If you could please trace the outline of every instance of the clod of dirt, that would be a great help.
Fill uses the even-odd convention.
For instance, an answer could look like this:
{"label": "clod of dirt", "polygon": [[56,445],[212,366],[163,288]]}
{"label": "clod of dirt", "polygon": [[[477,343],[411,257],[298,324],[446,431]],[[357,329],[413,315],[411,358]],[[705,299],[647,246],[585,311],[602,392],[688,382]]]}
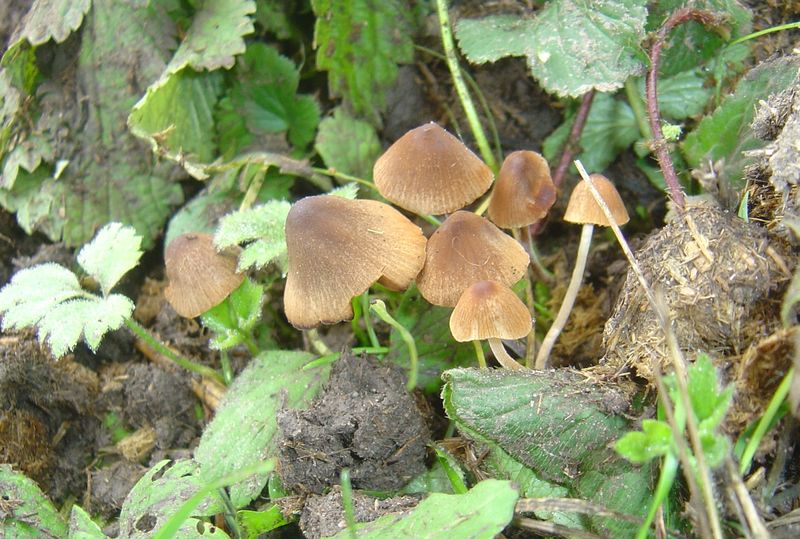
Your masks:
{"label": "clod of dirt", "polygon": [[334,365],[329,382],[307,411],[283,410],[276,419],[284,437],[280,453],[280,471],[284,485],[296,492],[320,493],[327,487],[338,484],[341,470],[348,467],[354,488],[377,490],[395,490],[425,470],[426,445],[430,437],[430,433],[413,399],[405,390],[405,377],[402,371],[392,364],[380,363],[371,356],[355,357],[346,353]]}
{"label": "clod of dirt", "polygon": [[40,483],[45,479],[51,468],[53,457],[53,450],[46,425],[33,412],[22,410],[13,409],[6,412],[0,412],[0,462],[10,465]]}
{"label": "clod of dirt", "polygon": [[97,513],[108,516],[116,513],[120,510],[125,499],[132,488],[148,469],[135,463],[124,460],[120,460],[105,468],[91,471],[91,499],[85,506],[86,510],[91,510],[93,514]]}
{"label": "clod of dirt", "polygon": [[[775,316],[774,312],[766,313],[761,304],[775,288],[788,279],[787,269],[791,262],[781,257],[773,246],[765,230],[709,203],[698,203],[659,230],[650,235],[636,255],[650,286],[663,288],[669,314],[680,346],[684,351],[727,355],[740,353],[754,339],[744,329],[756,314]],[[605,356],[602,363],[615,371],[632,366],[640,376],[652,381],[654,361],[666,370],[669,364],[665,336],[645,295],[634,274],[629,270],[625,285],[611,317],[606,324],[604,334]]]}
{"label": "clod of dirt", "polygon": [[[338,488],[324,496],[313,495],[308,498],[301,513],[299,524],[300,528],[307,539],[316,539],[335,535],[343,530],[346,526],[343,509],[341,492]],[[353,492],[353,504],[355,521],[361,523],[373,521],[387,514],[405,512],[416,506],[419,500],[411,496],[403,496],[386,499],[379,499],[357,492]]]}

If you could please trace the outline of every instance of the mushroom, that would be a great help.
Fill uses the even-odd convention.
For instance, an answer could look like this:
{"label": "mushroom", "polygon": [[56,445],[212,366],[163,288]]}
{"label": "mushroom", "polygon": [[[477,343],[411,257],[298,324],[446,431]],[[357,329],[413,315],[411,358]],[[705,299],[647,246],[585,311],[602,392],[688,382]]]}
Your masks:
{"label": "mushroom", "polygon": [[[549,357],[555,342],[566,323],[578,293],[583,278],[594,226],[611,226],[602,210],[593,197],[587,183],[581,181],[574,189],[568,202],[564,218],[566,221],[583,225],[574,268],[566,293],[558,312],[542,343],[536,358],[536,368],[543,369],[549,367]],[[611,212],[614,219],[619,226],[629,222],[629,216],[620,195],[612,183],[605,176],[598,174],[591,174],[591,180]]]}
{"label": "mushroom", "polygon": [[519,339],[528,335],[532,326],[532,318],[528,309],[509,287],[496,281],[482,280],[471,285],[461,295],[450,318],[450,330],[455,340],[461,342],[474,341],[488,339],[489,345],[496,359],[507,369],[521,369],[524,367],[510,357],[500,339]]}
{"label": "mushroom", "polygon": [[488,190],[493,180],[492,170],[458,139],[436,124],[432,122],[409,131],[388,148],[375,163],[373,172],[374,182],[379,191],[386,199],[403,208],[421,215],[434,215],[453,212],[472,202]]}
{"label": "mushroom", "polygon": [[503,163],[492,191],[491,200],[488,207],[488,214],[491,221],[501,228],[516,229],[533,224],[546,216],[556,199],[556,189],[551,177],[548,162],[539,154],[532,151],[515,151],[508,155]]}
{"label": "mushroom", "polygon": [[507,286],[513,285],[523,276],[529,262],[529,256],[519,243],[485,219],[471,212],[457,211],[448,217],[429,239],[424,268],[417,278],[417,285],[423,297],[432,304],[444,306],[455,306],[462,292],[473,283],[483,280],[496,280]]}
{"label": "mushroom", "polygon": [[182,234],[174,239],[167,247],[165,253],[166,272],[169,283],[165,290],[166,299],[178,314],[187,318],[197,317],[223,301],[244,281],[244,275],[236,273],[238,253],[234,250],[217,251],[213,244],[213,236],[205,233],[191,232]]}
{"label": "mushroom", "polygon": [[426,240],[421,230],[398,211],[384,203],[371,200],[352,200],[330,195],[305,197],[294,204],[289,212],[285,226],[288,260],[288,271],[284,295],[285,314],[292,325],[302,329],[314,328],[321,323],[329,324],[353,318],[351,299],[361,294],[377,281],[393,290],[404,290],[418,274],[424,264]]}

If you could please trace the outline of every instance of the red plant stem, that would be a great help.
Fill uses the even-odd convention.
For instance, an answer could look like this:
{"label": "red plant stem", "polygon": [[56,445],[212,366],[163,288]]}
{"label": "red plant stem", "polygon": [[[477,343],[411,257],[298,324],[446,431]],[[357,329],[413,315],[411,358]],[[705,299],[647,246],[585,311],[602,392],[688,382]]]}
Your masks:
{"label": "red plant stem", "polygon": [[699,22],[706,26],[715,26],[721,23],[720,18],[712,12],[688,8],[682,8],[672,13],[658,30],[651,48],[650,59],[650,67],[646,80],[646,95],[648,116],[653,138],[653,148],[674,202],[680,209],[684,208],[685,200],[661,127],[661,119],[657,99],[657,79],[662,50],[670,31],[676,27],[692,20]]}
{"label": "red plant stem", "polygon": [[[552,179],[556,189],[559,189],[564,180],[567,171],[575,155],[580,149],[580,138],[586,123],[593,99],[595,94],[595,90],[588,90],[583,96],[567,139],[563,147],[561,158],[552,176]],[[542,219],[529,227],[529,234],[533,237],[538,236],[543,230],[546,223],[546,219]]]}

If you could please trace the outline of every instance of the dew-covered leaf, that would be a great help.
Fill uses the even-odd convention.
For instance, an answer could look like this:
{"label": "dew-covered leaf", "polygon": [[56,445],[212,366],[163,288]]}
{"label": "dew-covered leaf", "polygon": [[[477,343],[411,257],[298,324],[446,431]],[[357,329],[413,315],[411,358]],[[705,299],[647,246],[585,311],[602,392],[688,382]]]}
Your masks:
{"label": "dew-covered leaf", "polygon": [[20,473],[13,470],[9,464],[0,464],[0,490],[3,507],[0,511],[0,529],[6,537],[18,539],[60,538],[67,536],[67,525],[59,513],[33,480]]}
{"label": "dew-covered leaf", "polygon": [[456,26],[456,33],[461,49],[470,61],[478,64],[510,56],[526,56],[531,73],[547,91],[563,96],[577,97],[591,89],[610,91],[620,88],[628,77],[642,72],[644,66],[640,43],[644,37],[647,12],[645,0],[552,0],[531,19],[512,15],[493,15],[479,19],[462,19]]}
{"label": "dew-covered leaf", "polygon": [[77,261],[86,272],[97,280],[101,287],[104,295],[107,295],[125,274],[136,266],[142,254],[141,248],[141,239],[134,228],[118,223],[109,223],[100,230],[92,241],[83,247],[78,254]]}
{"label": "dew-covered leaf", "polygon": [[387,0],[379,2],[368,0],[312,0],[311,4],[316,17],[314,42],[317,50],[316,64],[318,69],[328,71],[331,96],[347,98],[355,112],[366,117],[374,124],[380,123],[380,114],[385,104],[385,93],[396,81],[398,68],[397,64],[410,62],[413,54],[412,32],[410,19],[411,9],[404,0]]}
{"label": "dew-covered leaf", "polygon": [[315,143],[315,148],[322,157],[326,166],[344,173],[368,180],[372,178],[373,165],[381,153],[382,149],[374,127],[367,122],[354,118],[341,107],[337,107],[330,116],[326,117],[320,124]]}
{"label": "dew-covered leaf", "polygon": [[244,270],[252,267],[261,268],[274,260],[284,271],[287,264],[286,244],[284,226],[291,204],[285,201],[272,201],[265,204],[227,215],[221,221],[215,237],[215,245],[219,248],[223,248],[233,245],[246,244],[239,258],[238,270]]}
{"label": "dew-covered leaf", "polygon": [[[491,539],[501,532],[510,522],[514,515],[514,508],[519,495],[510,482],[493,479],[487,479],[477,484],[465,494],[451,494],[433,493],[423,500],[413,509],[405,513],[385,515],[374,521],[356,526],[356,536],[360,539],[405,539],[411,537],[443,537],[485,539]],[[346,539],[351,537],[347,529],[334,536],[337,539]]]}
{"label": "dew-covered leaf", "polygon": [[[277,411],[284,408],[297,409],[306,407],[314,398],[328,376],[330,364],[305,370],[302,369],[314,357],[307,353],[290,351],[270,351],[255,357],[229,388],[214,418],[204,431],[194,456],[200,465],[200,477],[205,482],[210,482],[275,455],[277,451]],[[243,507],[257,496],[266,484],[267,476],[259,474],[230,487],[230,498],[236,508]]]}

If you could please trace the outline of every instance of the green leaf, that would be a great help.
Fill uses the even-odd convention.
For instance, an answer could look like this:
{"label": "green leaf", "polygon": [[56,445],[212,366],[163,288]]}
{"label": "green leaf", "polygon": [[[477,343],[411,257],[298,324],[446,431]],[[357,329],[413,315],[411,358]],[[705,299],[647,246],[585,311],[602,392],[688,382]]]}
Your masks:
{"label": "green leaf", "polygon": [[323,159],[326,166],[347,174],[368,180],[372,178],[373,165],[382,152],[382,148],[374,127],[370,124],[352,117],[342,107],[337,107],[330,116],[326,117],[320,124],[315,143],[315,149]]}
{"label": "green leaf", "polygon": [[316,17],[314,42],[317,50],[316,64],[318,69],[328,71],[330,92],[333,97],[342,97],[348,100],[355,112],[364,116],[376,126],[380,121],[380,114],[385,104],[385,92],[393,85],[397,77],[397,64],[411,62],[413,54],[413,47],[409,5],[400,0],[387,0],[380,2],[368,0],[312,0],[311,4]]}
{"label": "green leaf", "polygon": [[[431,305],[421,298],[417,292],[406,297],[394,315],[395,319],[403,326],[407,328],[415,338],[419,359],[418,386],[428,393],[437,392],[441,385],[441,373],[446,369],[454,367],[475,365],[477,361],[472,344],[455,342],[450,332],[449,321],[451,309]],[[404,368],[408,368],[410,361],[408,349],[397,330],[391,329],[388,359]]]}
{"label": "green leaf", "polygon": [[438,459],[430,469],[413,479],[401,489],[400,494],[428,493],[439,492],[449,494],[453,493],[452,483],[447,472],[441,463]]}
{"label": "green leaf", "polygon": [[239,519],[246,533],[247,539],[257,539],[260,535],[281,527],[291,522],[286,519],[278,505],[271,505],[268,509],[259,511],[244,510],[238,512]]}
{"label": "green leaf", "polygon": [[[633,111],[627,103],[616,99],[611,94],[597,94],[594,99],[580,141],[581,153],[577,156],[589,171],[602,171],[624,150],[641,137]],[[561,152],[564,144],[568,137],[574,118],[574,116],[563,123],[544,140],[543,153],[545,158],[553,162]]]}
{"label": "green leaf", "polygon": [[743,170],[754,159],[745,154],[750,151],[763,148],[766,142],[757,138],[750,127],[757,103],[772,94],[781,92],[795,83],[800,61],[793,57],[784,57],[769,62],[765,62],[750,71],[738,84],[735,92],[727,97],[713,113],[702,120],[696,129],[690,133],[682,144],[681,148],[689,165],[695,169],[709,162],[715,163],[720,162],[722,166],[719,172],[720,181],[728,183],[734,191],[743,188]]}
{"label": "green leaf", "polygon": [[713,433],[701,433],[700,438],[707,464],[713,468],[720,466],[728,454],[729,456],[730,446],[730,442],[723,434]]}
{"label": "green leaf", "polygon": [[134,228],[118,223],[109,223],[100,230],[92,241],[81,249],[77,257],[78,262],[85,271],[97,280],[101,287],[104,295],[108,295],[110,291],[126,273],[135,267],[142,255],[141,246],[141,237],[137,235]]}
{"label": "green leaf", "polygon": [[[163,460],[154,465],[134,486],[128,494],[123,504],[119,519],[120,537],[127,539],[145,539],[153,537],[153,533],[164,525],[169,518],[194,494],[202,488],[203,481],[200,477],[197,463],[189,458],[175,461]],[[177,539],[193,539],[202,537],[225,538],[229,536],[212,525],[197,518],[189,518],[181,525],[177,534],[173,536]],[[222,510],[221,502],[215,506],[204,511],[199,509],[195,512],[198,516]]]}
{"label": "green leaf", "polygon": [[[264,353],[253,359],[246,369],[238,376],[228,390],[214,418],[205,430],[195,453],[195,458],[200,464],[200,476],[204,482],[210,482],[276,454],[278,426],[276,420],[276,413],[283,408],[297,409],[307,407],[328,377],[329,365],[303,370],[303,366],[314,358],[305,352],[273,351]],[[267,475],[257,475],[230,487],[230,498],[236,508],[243,507],[257,496],[266,484]]]}
{"label": "green leaf", "polygon": [[[512,372],[503,370],[453,369],[442,374],[445,384],[442,394],[446,413],[455,423],[461,433],[472,439],[496,444],[516,460],[530,468],[540,478],[567,488],[571,497],[602,501],[604,506],[613,510],[641,516],[645,515],[650,495],[651,466],[633,466],[615,453],[610,445],[628,430],[628,420],[612,411],[625,408],[621,395],[586,383],[581,375],[567,371],[548,371]],[[635,529],[630,523],[594,516],[588,516],[592,529],[611,536],[627,536]]]}
{"label": "green leaf", "polygon": [[658,420],[645,419],[642,423],[642,432],[629,432],[616,442],[615,447],[616,451],[625,458],[634,463],[642,463],[667,454],[671,452],[672,432],[668,424]]}
{"label": "green leaf", "polygon": [[93,521],[88,513],[78,505],[73,505],[71,512],[69,526],[69,532],[68,539],[106,539],[107,537],[102,531],[100,527]]}
{"label": "green leaf", "polygon": [[14,275],[9,283],[0,290],[0,312],[3,316],[2,330],[6,331],[10,329],[17,330],[37,324],[41,318],[59,304],[80,296],[84,294],[77,278],[71,271],[55,263],[48,263],[21,270]]}
{"label": "green leaf", "polygon": [[691,364],[687,370],[687,391],[692,408],[698,421],[702,421],[710,417],[717,403],[718,393],[718,379],[716,369],[707,354],[701,353],[695,361]]}
{"label": "green leaf", "polygon": [[[386,515],[374,521],[357,526],[357,537],[361,539],[405,539],[409,537],[451,537],[479,539],[491,539],[503,530],[513,517],[515,504],[519,495],[510,482],[487,479],[477,484],[468,493],[457,495],[435,493],[422,500],[415,508],[406,513]],[[344,530],[334,537],[338,539],[349,539],[349,530]]]}
{"label": "green leaf", "polygon": [[[658,103],[661,114],[666,118],[674,120],[681,120],[700,115],[704,112],[713,94],[713,89],[707,86],[705,78],[701,70],[696,67],[669,77],[658,78]],[[643,77],[638,84],[640,96],[644,102],[645,98],[645,85]]]}
{"label": "green leaf", "polygon": [[3,507],[0,511],[0,530],[8,537],[19,539],[49,537],[58,538],[67,536],[67,526],[63,519],[50,501],[38,487],[35,482],[18,472],[13,471],[9,464],[0,464],[0,490]]}
{"label": "green leaf", "polygon": [[358,184],[354,182],[337,187],[333,189],[328,192],[329,195],[336,196],[351,200],[355,200],[357,197],[359,189]]}
{"label": "green leaf", "polygon": [[456,33],[461,49],[470,61],[477,63],[492,62],[507,56],[526,56],[532,73],[546,91],[565,96],[577,97],[590,90],[611,91],[620,88],[628,77],[643,72],[644,66],[639,44],[645,36],[646,2],[641,0],[552,0],[531,19],[510,15],[494,15],[479,19],[462,19],[456,26]]}
{"label": "green leaf", "polygon": [[203,314],[201,318],[204,326],[212,330],[214,335],[210,343],[211,347],[218,350],[227,350],[243,342],[243,337],[250,332],[261,315],[261,309],[264,297],[264,287],[246,277],[241,285],[224,301]]}
{"label": "green leaf", "polygon": [[243,243],[247,243],[239,258],[238,268],[241,272],[251,267],[260,268],[275,260],[284,273],[287,266],[287,256],[284,226],[291,205],[284,201],[273,201],[242,211],[238,211],[225,216],[221,221],[215,237],[215,244],[219,249]]}
{"label": "green leaf", "polygon": [[131,132],[149,142],[156,153],[162,154],[184,166],[189,173],[199,178],[204,178],[199,165],[213,160],[216,147],[213,112],[219,97],[221,81],[220,74],[209,72],[222,68],[230,69],[234,65],[235,56],[245,51],[244,36],[255,31],[250,16],[256,9],[254,0],[217,0],[203,2],[202,6],[194,16],[190,27],[184,39],[157,81],[150,86],[144,96],[133,108],[128,119]]}
{"label": "green leaf", "polygon": [[92,4],[91,0],[46,0],[33,2],[30,9],[23,19],[20,29],[14,36],[16,40],[24,39],[34,46],[42,44],[52,39],[58,43],[65,41],[69,35],[80,27],[86,14],[89,10]]}

